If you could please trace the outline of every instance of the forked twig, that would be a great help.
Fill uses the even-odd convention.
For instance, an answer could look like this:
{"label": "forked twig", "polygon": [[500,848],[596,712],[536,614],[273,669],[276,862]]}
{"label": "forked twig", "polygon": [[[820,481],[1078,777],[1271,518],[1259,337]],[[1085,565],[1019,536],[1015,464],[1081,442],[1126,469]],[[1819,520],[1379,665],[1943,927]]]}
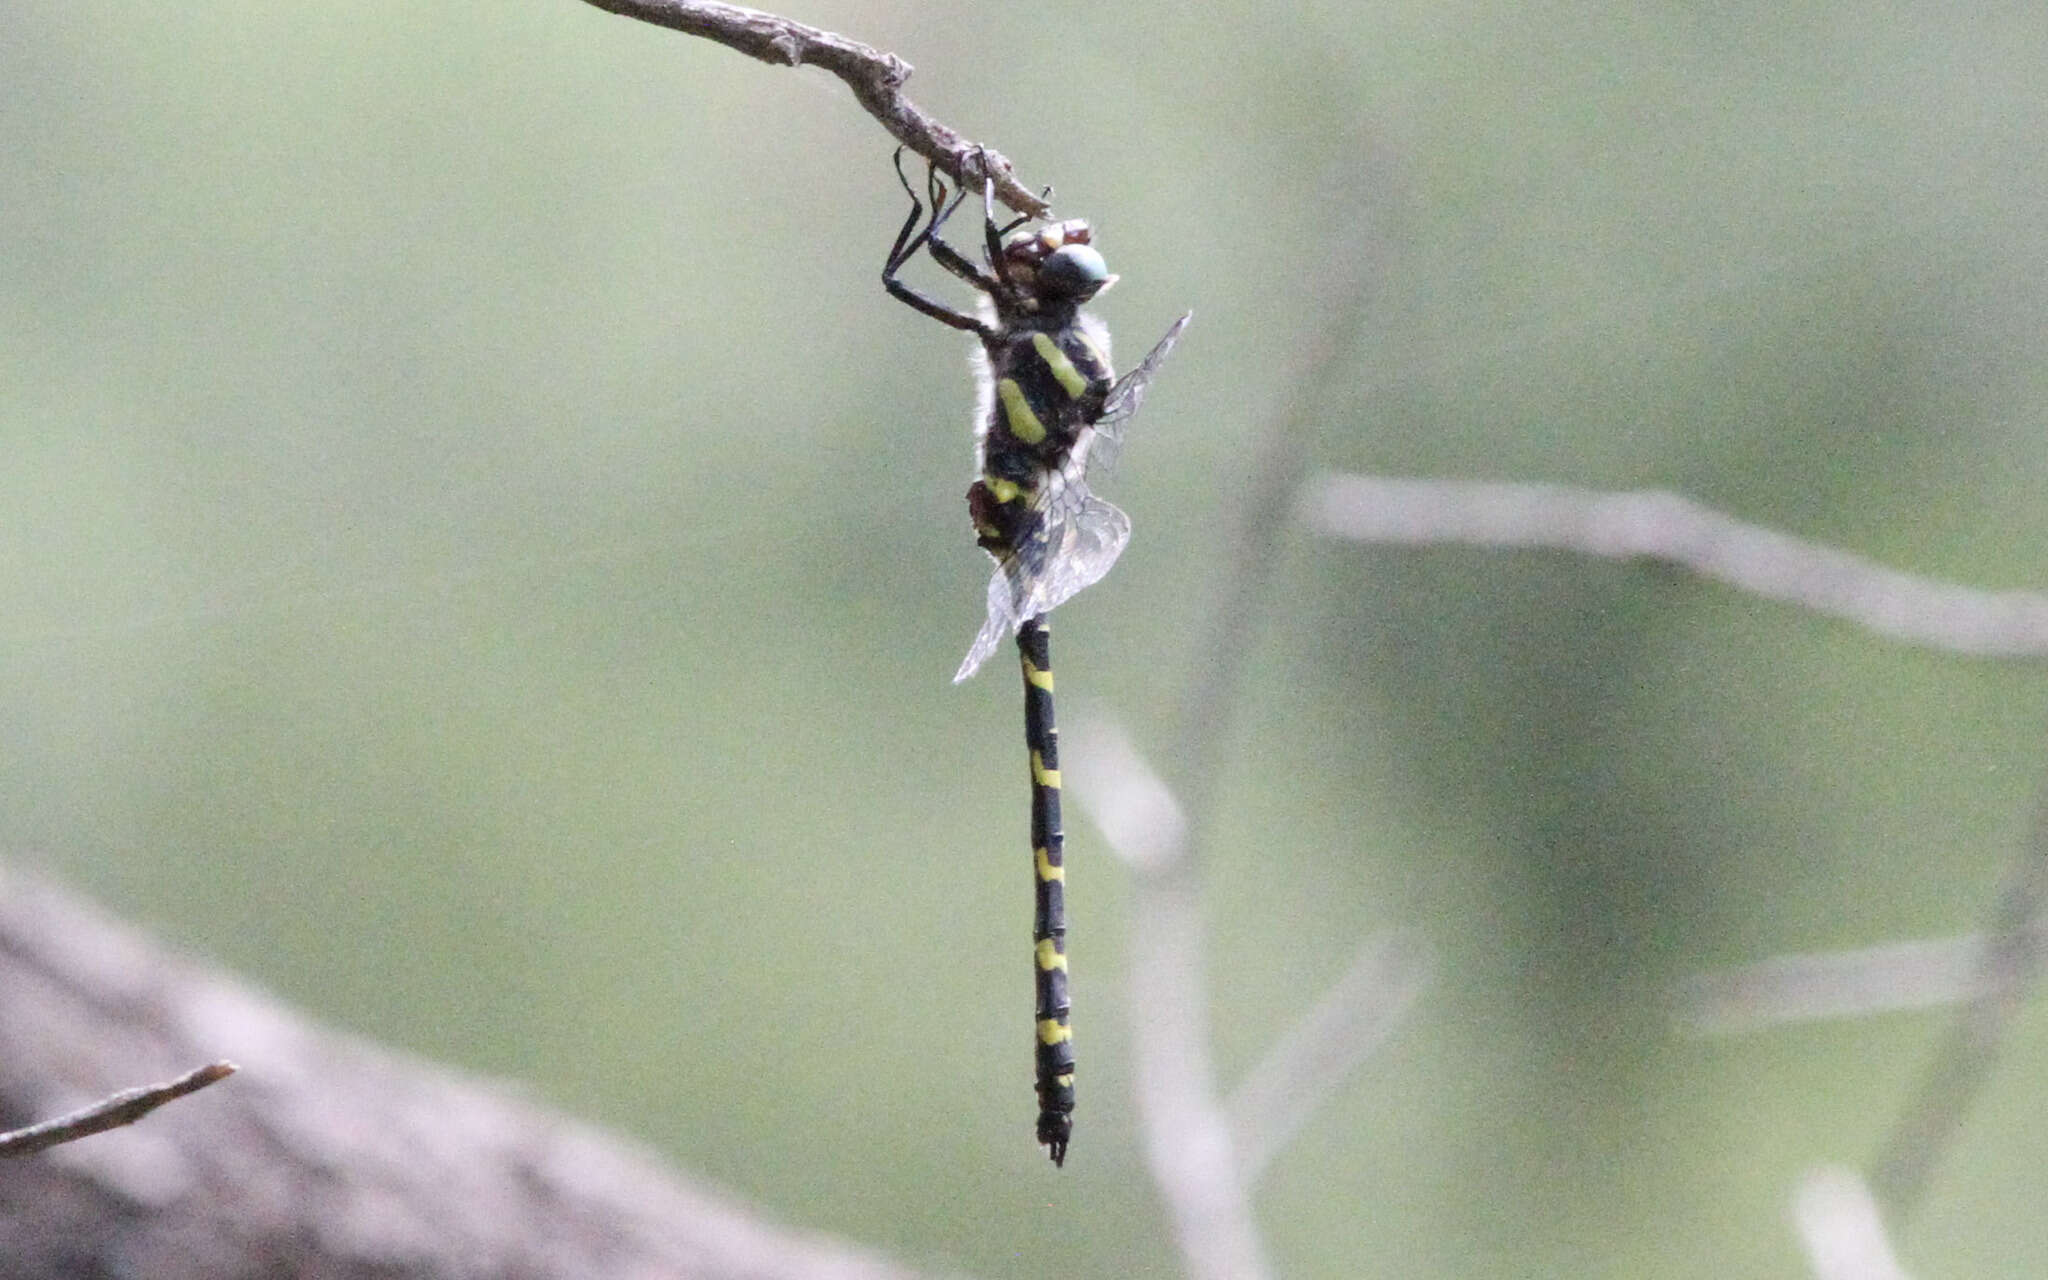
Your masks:
{"label": "forked twig", "polygon": [[163,1083],[119,1091],[94,1104],[64,1116],[0,1134],[0,1156],[24,1156],[111,1129],[135,1123],[159,1107],[226,1078],[238,1069],[232,1062],[218,1060]]}
{"label": "forked twig", "polygon": [[1073,722],[1075,775],[1087,781],[1072,791],[1111,849],[1131,868],[1133,889],[1129,971],[1135,1094],[1150,1172],[1168,1215],[1186,1272],[1196,1280],[1257,1280],[1270,1272],[1232,1142],[1231,1127],[1218,1095],[1209,1038],[1198,883],[1187,871],[1188,830],[1177,799],[1115,723],[1084,702]]}
{"label": "forked twig", "polygon": [[1220,600],[1208,612],[1203,671],[1190,681],[1179,710],[1179,781],[1190,811],[1105,718],[1098,733],[1083,733],[1101,750],[1084,752],[1076,795],[1132,870],[1130,978],[1136,1094],[1151,1173],[1170,1220],[1186,1273],[1200,1280],[1256,1280],[1269,1272],[1230,1118],[1218,1096],[1210,1034],[1198,852],[1239,690],[1238,674],[1252,642],[1259,604],[1281,542],[1288,503],[1307,468],[1305,438],[1320,401],[1343,368],[1369,313],[1364,301],[1380,262],[1369,220],[1376,207],[1355,186],[1378,177],[1353,148],[1341,148],[1320,195],[1354,213],[1333,234],[1312,310],[1320,320],[1290,379],[1294,391],[1260,433]]}
{"label": "forked twig", "polygon": [[928,159],[963,188],[979,190],[985,177],[994,179],[996,198],[1014,211],[1039,218],[1051,213],[1046,200],[1017,181],[1010,161],[998,152],[970,140],[917,107],[901,90],[914,69],[903,58],[840,35],[759,10],[705,0],[586,0],[599,9],[713,41],[758,60],[780,66],[816,65],[846,83],[863,108],[902,144]]}

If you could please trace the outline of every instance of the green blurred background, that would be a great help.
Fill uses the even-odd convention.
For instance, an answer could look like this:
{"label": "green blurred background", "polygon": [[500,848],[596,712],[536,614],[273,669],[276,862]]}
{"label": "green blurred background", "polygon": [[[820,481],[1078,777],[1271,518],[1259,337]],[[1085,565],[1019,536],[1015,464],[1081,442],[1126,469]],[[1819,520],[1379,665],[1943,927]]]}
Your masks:
{"label": "green blurred background", "polygon": [[[1175,1274],[1134,1132],[1123,982],[1126,877],[1077,815],[1070,845],[1082,1108],[1073,1160],[1055,1173],[1029,1141],[1026,797],[1015,680],[1004,668],[951,688],[986,578],[960,502],[971,472],[964,343],[883,296],[875,276],[903,209],[884,135],[823,72],[781,70],[577,3],[128,6],[13,0],[0,26],[0,845],[344,1027],[531,1086],[798,1222],[990,1277],[1043,1276],[1055,1240],[1078,1276]],[[1187,306],[1199,319],[1157,386],[1109,492],[1138,525],[1116,574],[1059,614],[1061,686],[1107,703],[1171,778],[1175,700],[1193,678],[1256,436],[1324,317],[1302,304],[1355,211],[1313,199],[1333,165],[1371,195],[1372,323],[1309,443],[1330,468],[1680,490],[1734,513],[1913,570],[1998,589],[2047,584],[2048,22],[2037,5],[1852,4],[904,5],[812,0],[792,15],[904,54],[917,100],[1091,217],[1122,284],[1103,304],[1128,360]],[[1946,1022],[1924,1013],[1700,1043],[1673,1038],[1658,1004],[1673,978],[1706,966],[1974,928],[2042,785],[2048,683],[2034,670],[1919,651],[1667,571],[1546,553],[1362,550],[1291,535],[1269,591],[1209,839],[1218,1060],[1233,1083],[1377,928],[1415,926],[1439,948],[1439,979],[1408,1026],[1276,1162],[1256,1201],[1278,1270],[1302,1278],[1800,1275],[1785,1204],[1803,1168],[1871,1153]],[[1927,1276],[2048,1272],[2048,1024],[2029,1014],[1901,1247]]]}

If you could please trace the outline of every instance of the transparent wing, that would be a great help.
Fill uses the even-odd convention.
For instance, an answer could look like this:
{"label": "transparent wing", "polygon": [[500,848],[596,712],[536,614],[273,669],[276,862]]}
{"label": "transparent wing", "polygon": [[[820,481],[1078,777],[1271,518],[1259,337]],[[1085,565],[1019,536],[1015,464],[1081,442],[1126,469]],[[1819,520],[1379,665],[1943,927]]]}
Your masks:
{"label": "transparent wing", "polygon": [[1120,449],[1125,426],[1141,406],[1151,381],[1173,348],[1192,317],[1191,311],[1180,317],[1139,364],[1116,382],[1107,395],[1102,412],[1092,425],[1095,435],[1089,449],[1090,468],[1093,474],[1104,474],[1113,468]]}
{"label": "transparent wing", "polygon": [[1127,514],[1091,493],[1077,479],[1055,476],[1042,492],[1050,498],[1041,503],[1041,519],[1032,535],[996,566],[987,589],[987,617],[954,678],[955,684],[968,679],[1025,620],[1049,612],[1104,576],[1128,544],[1131,528]]}

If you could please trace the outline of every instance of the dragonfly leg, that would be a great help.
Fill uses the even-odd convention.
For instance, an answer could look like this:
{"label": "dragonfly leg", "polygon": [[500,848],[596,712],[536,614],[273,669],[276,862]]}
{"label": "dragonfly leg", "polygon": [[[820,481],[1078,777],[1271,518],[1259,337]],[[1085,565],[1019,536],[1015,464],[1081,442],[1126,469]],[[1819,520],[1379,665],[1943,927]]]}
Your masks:
{"label": "dragonfly leg", "polygon": [[930,222],[919,231],[918,226],[927,209],[903,172],[901,161],[903,148],[899,148],[894,158],[899,181],[911,199],[911,211],[898,233],[883,267],[881,281],[889,294],[922,313],[951,327],[976,334],[986,339],[994,337],[994,330],[977,317],[962,312],[903,283],[896,275],[923,247],[940,245],[934,234],[961,197],[954,192],[952,206],[944,204],[945,190],[934,174],[928,180],[927,196],[932,200]]}

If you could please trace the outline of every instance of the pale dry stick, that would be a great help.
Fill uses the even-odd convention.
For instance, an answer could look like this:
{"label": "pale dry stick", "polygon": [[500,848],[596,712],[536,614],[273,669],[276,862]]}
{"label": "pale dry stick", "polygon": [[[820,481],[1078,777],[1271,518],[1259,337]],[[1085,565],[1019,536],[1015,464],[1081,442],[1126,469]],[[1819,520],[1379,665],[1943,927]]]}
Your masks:
{"label": "pale dry stick", "polygon": [[1228,1114],[1240,1179],[1246,1186],[1255,1186],[1272,1158],[1292,1140],[1309,1117],[1395,1032],[1431,981],[1435,961],[1427,942],[1411,932],[1395,931],[1369,938],[1359,949],[1347,971],[1297,1023],[1250,1070],[1229,1101]]}
{"label": "pale dry stick", "polygon": [[1333,230],[1305,312],[1310,321],[1290,383],[1294,390],[1255,436],[1245,495],[1217,605],[1206,612],[1209,632],[1195,648],[1204,664],[1182,698],[1176,735],[1189,814],[1120,735],[1104,735],[1104,765],[1098,773],[1083,750],[1077,795],[1133,870],[1130,974],[1137,1104],[1151,1172],[1171,1222],[1186,1273],[1209,1280],[1250,1280],[1270,1274],[1214,1078],[1198,861],[1205,806],[1213,802],[1244,661],[1286,522],[1287,507],[1307,469],[1306,435],[1330,389],[1347,368],[1369,314],[1364,302],[1379,264],[1378,206],[1364,197],[1385,190],[1374,165],[1360,163],[1360,148],[1344,145],[1309,206],[1351,211]]}
{"label": "pale dry stick", "polygon": [[1376,544],[1554,548],[1613,558],[1651,558],[1669,562],[1741,589],[1856,623],[1887,638],[1971,656],[2048,657],[2048,596],[2030,591],[1982,591],[1898,571],[1856,555],[1747,523],[1667,491],[1612,492],[1562,486],[1327,474],[1304,489],[1297,512],[1313,528],[1331,536]]}
{"label": "pale dry stick", "polygon": [[226,1078],[238,1069],[233,1062],[215,1061],[160,1084],[121,1090],[89,1106],[60,1117],[0,1134],[0,1156],[17,1157],[36,1153],[58,1145],[134,1123],[164,1105]]}
{"label": "pale dry stick", "polygon": [[1009,208],[1038,219],[1052,212],[1043,198],[1018,182],[1008,158],[973,141],[919,109],[901,90],[914,69],[905,59],[849,38],[759,10],[704,0],[585,0],[599,9],[719,43],[757,60],[783,66],[815,65],[842,80],[860,103],[898,142],[933,162],[963,188],[979,190],[985,178],[994,179],[996,198]]}
{"label": "pale dry stick", "polygon": [[1987,944],[1983,934],[1971,934],[1948,938],[1916,940],[1839,951],[1774,956],[1758,962],[1692,974],[1678,983],[1673,1002],[1673,1019],[1681,1033],[1701,1037],[1745,1034],[1791,1024],[1862,1017],[1950,1005],[1979,997],[1989,989],[1985,975]]}
{"label": "pale dry stick", "polygon": [[1807,1172],[1794,1195],[1793,1222],[1817,1280],[1909,1280],[1889,1243],[1877,1205],[1864,1181],[1849,1170],[1827,1166]]}

